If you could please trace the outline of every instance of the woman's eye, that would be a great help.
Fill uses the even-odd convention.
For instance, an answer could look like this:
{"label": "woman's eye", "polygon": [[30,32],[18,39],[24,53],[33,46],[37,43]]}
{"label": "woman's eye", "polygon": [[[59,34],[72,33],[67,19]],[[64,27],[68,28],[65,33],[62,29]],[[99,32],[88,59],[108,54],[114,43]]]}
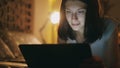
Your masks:
{"label": "woman's eye", "polygon": [[85,13],[85,11],[78,11],[78,13]]}
{"label": "woman's eye", "polygon": [[68,10],[64,11],[67,13],[71,13],[72,12]]}
{"label": "woman's eye", "polygon": [[85,9],[81,9],[80,11],[79,9],[77,13],[80,14],[85,14],[86,12],[86,10]]}

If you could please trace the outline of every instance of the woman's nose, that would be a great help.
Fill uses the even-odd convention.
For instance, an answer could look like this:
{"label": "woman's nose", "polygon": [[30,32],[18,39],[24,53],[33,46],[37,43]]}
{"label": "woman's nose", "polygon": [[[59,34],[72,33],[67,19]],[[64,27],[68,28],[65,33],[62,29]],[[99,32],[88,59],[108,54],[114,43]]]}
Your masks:
{"label": "woman's nose", "polygon": [[75,13],[72,14],[72,19],[76,19],[74,20],[78,19],[77,14]]}

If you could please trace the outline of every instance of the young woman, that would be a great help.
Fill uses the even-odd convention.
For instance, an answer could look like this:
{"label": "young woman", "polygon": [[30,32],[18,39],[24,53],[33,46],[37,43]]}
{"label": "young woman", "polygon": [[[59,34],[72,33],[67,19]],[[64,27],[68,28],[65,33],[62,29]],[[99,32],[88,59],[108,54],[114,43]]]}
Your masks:
{"label": "young woman", "polygon": [[118,51],[117,53],[118,46],[116,44],[115,36],[117,36],[115,32],[116,26],[116,24],[111,20],[106,18],[102,18],[100,15],[99,10],[99,4],[97,0],[62,0],[60,11],[60,17],[61,15],[60,22],[58,30],[58,43],[86,43],[90,44],[92,51],[93,56],[99,56],[103,61],[106,67],[110,68],[115,66],[116,63],[117,65],[118,60],[117,62],[118,57],[117,59]]}

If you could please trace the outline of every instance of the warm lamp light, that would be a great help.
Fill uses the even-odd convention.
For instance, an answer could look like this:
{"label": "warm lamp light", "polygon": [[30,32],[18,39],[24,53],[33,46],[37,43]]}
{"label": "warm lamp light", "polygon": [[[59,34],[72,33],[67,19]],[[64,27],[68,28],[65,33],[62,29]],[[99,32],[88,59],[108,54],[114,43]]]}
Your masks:
{"label": "warm lamp light", "polygon": [[59,22],[60,18],[60,13],[57,11],[53,12],[52,12],[50,16],[50,19],[53,24],[57,24]]}

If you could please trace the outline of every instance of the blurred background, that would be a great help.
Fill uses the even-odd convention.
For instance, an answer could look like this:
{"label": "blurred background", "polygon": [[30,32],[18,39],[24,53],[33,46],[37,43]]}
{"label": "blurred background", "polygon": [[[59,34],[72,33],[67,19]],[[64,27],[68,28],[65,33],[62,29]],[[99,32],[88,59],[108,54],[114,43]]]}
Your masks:
{"label": "blurred background", "polygon": [[61,1],[62,0],[0,0],[0,27],[4,29],[5,28],[9,30],[23,32],[34,34],[42,43],[56,43],[56,39],[57,35],[56,32],[59,19],[59,9]]}

